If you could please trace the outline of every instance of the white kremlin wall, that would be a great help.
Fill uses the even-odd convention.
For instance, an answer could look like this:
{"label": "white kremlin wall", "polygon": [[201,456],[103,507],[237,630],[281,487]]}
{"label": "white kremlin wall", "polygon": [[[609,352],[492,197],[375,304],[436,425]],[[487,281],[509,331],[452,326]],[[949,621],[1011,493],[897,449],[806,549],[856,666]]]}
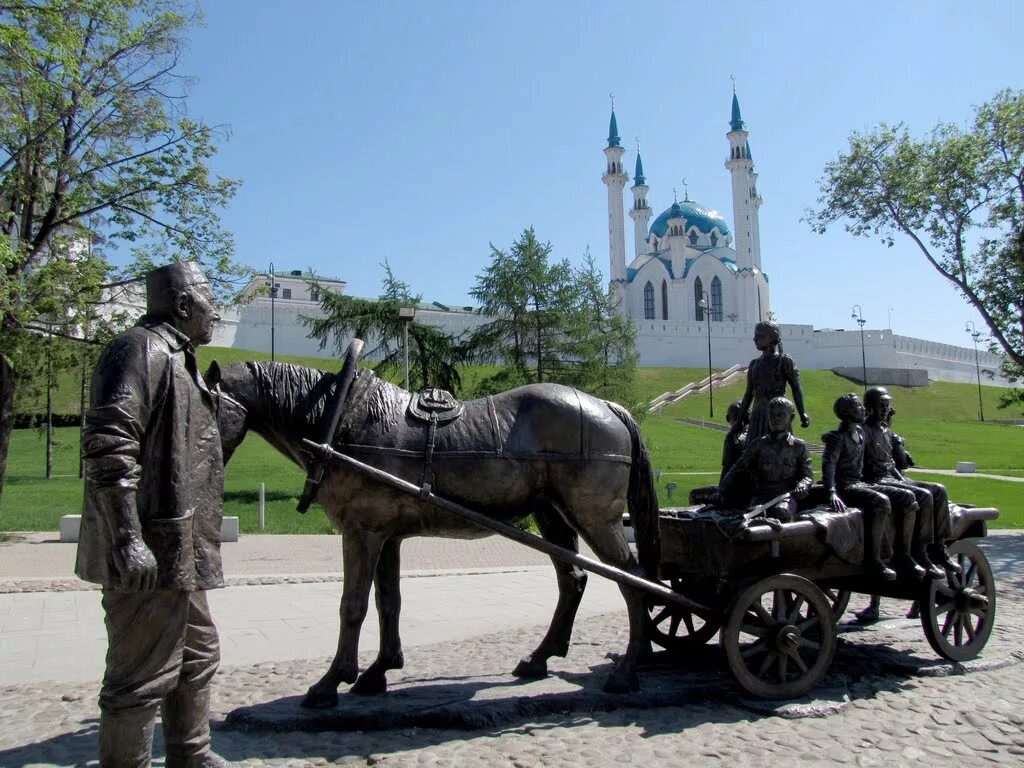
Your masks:
{"label": "white kremlin wall", "polygon": [[[931,380],[972,383],[976,381],[974,349],[892,334],[888,330],[864,329],[864,352],[870,380],[881,380],[871,374],[871,369],[897,369],[926,372]],[[708,364],[707,326],[702,322],[636,321],[641,366],[702,367]],[[861,340],[859,330],[816,330],[810,325],[782,324],[783,346],[801,369],[861,368]],[[270,353],[271,301],[262,295],[244,306],[223,311],[212,345]],[[319,306],[310,301],[277,299],[274,303],[275,352],[282,354],[303,355],[333,359],[337,357],[330,345],[323,349],[310,337],[299,317],[319,314]],[[714,369],[725,369],[737,363],[745,364],[758,355],[752,340],[753,328],[741,323],[717,322],[711,323],[711,358]],[[441,327],[447,334],[456,335],[484,324],[488,319],[464,310],[419,309],[415,321]],[[1007,382],[998,375],[1001,357],[982,350],[979,355],[983,383],[1007,386]]]}

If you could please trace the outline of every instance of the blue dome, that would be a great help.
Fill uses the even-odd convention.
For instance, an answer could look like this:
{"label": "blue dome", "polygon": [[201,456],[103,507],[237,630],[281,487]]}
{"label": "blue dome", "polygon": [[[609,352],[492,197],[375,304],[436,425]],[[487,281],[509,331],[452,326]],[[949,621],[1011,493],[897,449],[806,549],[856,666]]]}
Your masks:
{"label": "blue dome", "polygon": [[651,225],[649,233],[659,238],[664,237],[666,232],[669,219],[679,215],[679,210],[686,222],[685,228],[696,227],[702,234],[709,234],[716,227],[722,235],[731,235],[731,231],[726,222],[717,211],[689,200],[675,203],[656,218]]}

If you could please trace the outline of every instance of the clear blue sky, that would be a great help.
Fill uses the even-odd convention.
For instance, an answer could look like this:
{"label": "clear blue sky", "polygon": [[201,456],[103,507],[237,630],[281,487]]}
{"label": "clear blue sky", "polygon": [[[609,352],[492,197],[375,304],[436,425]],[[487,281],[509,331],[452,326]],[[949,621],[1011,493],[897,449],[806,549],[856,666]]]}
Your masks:
{"label": "clear blue sky", "polygon": [[[553,256],[578,261],[587,245],[607,272],[606,190],[601,181],[611,91],[631,171],[639,136],[652,209],[663,211],[686,178],[691,199],[717,208],[732,225],[730,182],[725,166],[732,74],[735,78],[759,178],[763,264],[771,282],[773,308],[781,321],[851,328],[850,305],[860,303],[870,329],[892,325],[895,332],[956,344],[970,344],[963,323],[976,315],[907,242],[888,250],[878,241],[854,238],[839,228],[823,237],[798,220],[815,201],[821,168],[842,149],[851,130],[902,120],[920,134],[939,121],[962,122],[1000,88],[1023,86],[1020,40],[1024,5],[1018,2],[775,3],[589,2],[364,2],[206,0],[206,26],[194,32],[182,70],[198,78],[190,100],[191,113],[231,127],[232,136],[212,163],[216,173],[245,180],[223,220],[236,234],[238,259],[259,269],[309,269],[346,280],[351,295],[377,296],[384,260],[425,299],[467,305],[475,277],[489,261],[490,243],[506,248],[527,225],[553,246]],[[627,220],[627,247],[632,252],[631,221]]]}

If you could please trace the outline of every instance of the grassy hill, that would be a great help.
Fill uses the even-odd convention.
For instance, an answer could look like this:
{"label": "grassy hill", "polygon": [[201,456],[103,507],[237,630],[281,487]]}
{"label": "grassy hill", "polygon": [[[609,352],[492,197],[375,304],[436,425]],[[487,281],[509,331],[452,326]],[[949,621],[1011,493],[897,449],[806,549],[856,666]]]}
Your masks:
{"label": "grassy hill", "polygon": [[[890,387],[897,413],[894,426],[904,437],[920,468],[952,469],[957,460],[975,460],[979,471],[1024,476],[1024,428],[977,422],[977,386],[939,382],[923,388]],[[45,442],[33,429],[15,431],[4,498],[0,499],[0,530],[56,530],[60,515],[80,511],[81,483],[77,478],[78,430],[70,428],[57,430],[55,455],[57,479],[43,480]],[[723,433],[680,423],[679,417],[707,418],[709,396],[701,393],[646,418],[641,426],[656,470],[663,472],[658,484],[661,506],[683,505],[690,487],[717,481]],[[257,486],[262,480],[267,486],[267,517],[274,532],[326,532],[331,529],[319,509],[301,517],[293,510],[304,481],[303,473],[255,435],[246,440],[227,469],[225,512],[241,517],[243,531],[256,531]],[[1024,484],[966,476],[950,477],[921,475],[922,479],[946,482],[954,499],[1001,508],[1001,526],[1024,527]],[[809,442],[819,443],[821,433],[835,427],[836,420],[830,408],[837,395],[862,388],[828,371],[803,371],[801,375],[811,427],[796,433]],[[637,391],[646,400],[705,376],[705,368],[639,368]],[[200,362],[204,369],[214,358],[223,364],[270,357],[249,351],[201,347]],[[61,383],[56,411],[77,412],[79,379],[71,373]],[[742,396],[742,382],[714,392],[716,420],[723,422],[726,404]],[[325,369],[338,367],[337,361],[280,354],[277,359]],[[986,416],[1010,417],[996,409],[1000,388],[982,387]],[[466,388],[492,369],[481,367],[466,371]],[[678,484],[672,499],[667,496],[667,482]]]}

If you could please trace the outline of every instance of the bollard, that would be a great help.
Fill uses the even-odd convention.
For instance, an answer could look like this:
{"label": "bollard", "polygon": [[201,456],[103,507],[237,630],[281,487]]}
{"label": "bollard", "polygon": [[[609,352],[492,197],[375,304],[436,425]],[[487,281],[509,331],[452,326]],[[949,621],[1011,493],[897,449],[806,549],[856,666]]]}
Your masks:
{"label": "bollard", "polygon": [[677,483],[673,482],[666,483],[666,487],[668,499],[672,500],[673,493],[677,486]]}
{"label": "bollard", "polygon": [[262,532],[265,528],[265,483],[261,482],[259,485],[259,528]]}

